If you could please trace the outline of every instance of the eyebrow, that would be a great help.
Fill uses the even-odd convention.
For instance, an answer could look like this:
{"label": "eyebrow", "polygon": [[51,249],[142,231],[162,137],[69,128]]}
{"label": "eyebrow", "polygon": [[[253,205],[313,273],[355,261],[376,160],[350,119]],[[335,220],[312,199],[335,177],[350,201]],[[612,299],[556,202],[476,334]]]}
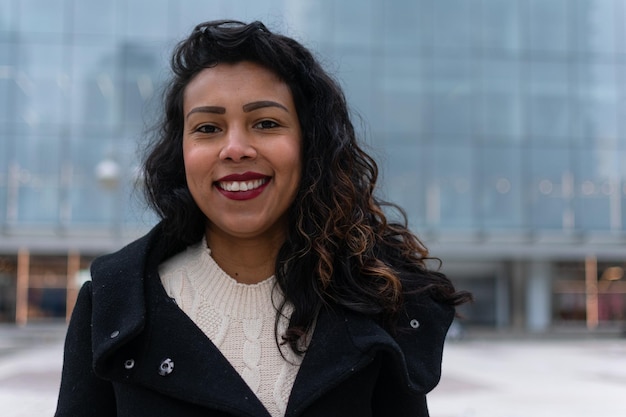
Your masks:
{"label": "eyebrow", "polygon": [[[245,104],[242,108],[244,112],[251,112],[262,108],[271,107],[276,107],[284,110],[289,113],[289,110],[283,105],[277,102],[267,100],[263,101],[258,101]],[[191,109],[186,116],[188,119],[192,114],[197,113],[225,114],[227,110],[223,107],[217,106],[202,106]]]}
{"label": "eyebrow", "polygon": [[271,101],[265,100],[267,101],[258,101],[249,103],[244,105],[243,107],[243,111],[247,113],[261,108],[270,107],[276,107],[285,110],[289,114],[289,110],[283,105],[277,102]]}
{"label": "eyebrow", "polygon": [[227,110],[223,107],[215,106],[200,106],[202,107],[197,107],[190,110],[187,115],[187,118],[191,115],[195,113],[206,113],[221,114],[225,114]]}

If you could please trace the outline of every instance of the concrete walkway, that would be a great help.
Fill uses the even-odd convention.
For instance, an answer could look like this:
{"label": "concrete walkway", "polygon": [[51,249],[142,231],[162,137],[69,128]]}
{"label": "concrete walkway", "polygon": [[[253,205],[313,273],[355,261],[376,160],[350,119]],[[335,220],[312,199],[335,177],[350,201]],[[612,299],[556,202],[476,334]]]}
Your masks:
{"label": "concrete walkway", "polygon": [[61,372],[65,326],[57,324],[45,324],[21,328],[10,325],[1,325],[0,330],[0,403],[2,407],[1,415],[8,417],[28,417],[53,416],[56,404]]}
{"label": "concrete walkway", "polygon": [[[626,417],[626,339],[606,338],[599,340],[574,339],[564,340],[535,340],[491,338],[449,342],[445,349],[442,382],[429,396],[431,417]],[[18,328],[12,327],[0,327],[0,401],[3,417],[21,417],[52,416],[55,408],[62,362],[62,344],[64,326],[50,326]]]}
{"label": "concrete walkway", "polygon": [[626,417],[626,339],[612,339],[592,340],[570,339],[563,340],[483,340],[452,342],[447,345],[444,353],[443,374],[440,384],[428,397],[432,417]]}

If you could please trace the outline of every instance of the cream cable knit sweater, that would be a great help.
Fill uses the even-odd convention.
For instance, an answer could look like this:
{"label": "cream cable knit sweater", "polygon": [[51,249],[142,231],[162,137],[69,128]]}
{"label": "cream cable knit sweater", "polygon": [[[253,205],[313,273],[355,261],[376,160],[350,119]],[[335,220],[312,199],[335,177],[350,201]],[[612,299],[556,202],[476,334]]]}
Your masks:
{"label": "cream cable knit sweater", "polygon": [[[258,397],[273,417],[284,416],[287,403],[302,357],[294,354],[288,346],[282,345],[283,358],[276,343],[274,328],[276,313],[274,306],[278,306],[283,299],[273,276],[257,284],[249,285],[239,283],[225,273],[212,258],[204,240],[160,265],[159,271],[163,285],[168,295],[176,300],[178,305],[212,341]],[[288,323],[284,318],[279,325],[279,333],[283,335]]]}

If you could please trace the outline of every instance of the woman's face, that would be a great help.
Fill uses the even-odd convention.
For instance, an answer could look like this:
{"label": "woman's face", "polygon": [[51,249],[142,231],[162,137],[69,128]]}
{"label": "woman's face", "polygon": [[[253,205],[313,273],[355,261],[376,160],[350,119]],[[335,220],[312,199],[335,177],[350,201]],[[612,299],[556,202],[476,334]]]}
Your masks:
{"label": "woman's face", "polygon": [[208,234],[247,239],[283,237],[287,229],[287,212],[296,195],[301,177],[301,129],[290,88],[270,70],[252,62],[241,62],[234,64],[221,64],[201,71],[186,87],[183,105],[184,116],[183,153],[187,184],[196,203],[209,220]]}

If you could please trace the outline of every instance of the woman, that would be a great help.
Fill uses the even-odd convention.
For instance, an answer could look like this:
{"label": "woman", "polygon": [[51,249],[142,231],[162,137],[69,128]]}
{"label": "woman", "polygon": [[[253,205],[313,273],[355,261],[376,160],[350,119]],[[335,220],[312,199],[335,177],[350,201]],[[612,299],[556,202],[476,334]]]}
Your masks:
{"label": "woman", "polygon": [[377,176],[376,163],[359,147],[341,89],[318,64],[309,51],[290,38],[271,33],[263,24],[220,21],[199,24],[187,39],[177,46],[172,59],[173,76],[165,95],[165,109],[158,135],[145,162],[146,195],[162,221],[147,235],[114,254],[99,258],[92,264],[92,281],[82,287],[68,332],[57,416],[427,416],[426,394],[439,382],[443,340],[458,305],[470,299],[466,292],[457,292],[445,276],[425,269],[426,250],[404,225],[387,222],[381,203],[373,194]]}

